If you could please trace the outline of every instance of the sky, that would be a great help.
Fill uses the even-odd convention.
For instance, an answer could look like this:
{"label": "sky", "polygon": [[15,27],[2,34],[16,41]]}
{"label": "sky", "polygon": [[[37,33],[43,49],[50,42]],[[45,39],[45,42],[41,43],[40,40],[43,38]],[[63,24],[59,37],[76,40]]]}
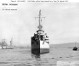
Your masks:
{"label": "sky", "polygon": [[[6,41],[9,45],[10,43],[11,37],[13,40],[13,44],[15,45],[19,45],[17,46],[21,45],[25,46],[30,45],[31,41],[31,37],[33,36],[37,29],[38,23],[38,19],[35,19],[35,17],[38,17],[39,10],[41,9],[42,13],[42,16],[46,18],[44,20],[43,18],[41,25],[42,23],[43,29],[47,34],[49,37],[50,44],[58,44],[72,42],[79,42],[79,3],[33,3],[26,2],[22,3],[18,3],[18,6],[2,6],[0,3],[0,41],[2,41],[2,39],[6,39]],[[13,11],[7,10],[3,10],[5,11],[1,10],[4,8],[16,8],[18,9]],[[4,1],[4,0],[0,2],[2,3],[6,1]],[[11,0],[7,1],[7,3],[10,3],[8,2]]]}

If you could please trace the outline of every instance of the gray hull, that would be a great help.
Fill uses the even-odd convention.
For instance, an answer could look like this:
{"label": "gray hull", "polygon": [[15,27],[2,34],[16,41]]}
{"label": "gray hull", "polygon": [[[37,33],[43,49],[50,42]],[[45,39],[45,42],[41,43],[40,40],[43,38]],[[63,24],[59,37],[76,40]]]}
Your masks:
{"label": "gray hull", "polygon": [[40,54],[42,54],[49,53],[49,49],[47,48],[42,49],[44,48],[40,48]]}

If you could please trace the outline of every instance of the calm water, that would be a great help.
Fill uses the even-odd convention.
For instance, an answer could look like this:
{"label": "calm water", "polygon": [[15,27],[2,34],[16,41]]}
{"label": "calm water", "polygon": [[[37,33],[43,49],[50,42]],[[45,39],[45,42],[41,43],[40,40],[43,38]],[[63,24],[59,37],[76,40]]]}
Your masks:
{"label": "calm water", "polygon": [[74,61],[79,60],[79,51],[72,51],[72,48],[61,48],[53,47],[55,48],[50,48],[50,53],[44,54],[40,56],[40,58],[36,56],[32,55],[31,54],[30,49],[5,49],[7,50],[3,49],[4,50],[0,49],[0,66],[57,66],[57,61],[62,61],[63,60],[70,61]]}

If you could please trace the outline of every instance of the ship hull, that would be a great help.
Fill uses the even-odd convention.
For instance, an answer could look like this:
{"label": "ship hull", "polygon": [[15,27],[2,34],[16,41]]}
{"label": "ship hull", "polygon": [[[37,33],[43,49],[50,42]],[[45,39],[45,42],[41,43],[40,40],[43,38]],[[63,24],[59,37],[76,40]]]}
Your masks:
{"label": "ship hull", "polygon": [[47,48],[41,48],[40,50],[40,54],[42,54],[49,53],[49,49]]}
{"label": "ship hull", "polygon": [[45,42],[47,41],[41,41],[40,39],[40,54],[49,53],[49,43]]}
{"label": "ship hull", "polygon": [[49,44],[43,41],[39,40],[34,40],[32,37],[31,42],[31,50],[32,54],[38,54],[36,55],[42,54],[49,53]]}

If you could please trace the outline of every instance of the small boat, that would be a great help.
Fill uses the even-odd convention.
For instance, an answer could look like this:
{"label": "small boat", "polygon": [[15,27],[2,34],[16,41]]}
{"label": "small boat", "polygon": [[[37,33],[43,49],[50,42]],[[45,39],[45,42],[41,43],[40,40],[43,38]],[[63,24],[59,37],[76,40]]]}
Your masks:
{"label": "small boat", "polygon": [[42,54],[49,53],[49,37],[48,37],[46,32],[45,34],[43,30],[42,29],[42,25],[41,24],[42,20],[41,13],[41,9],[39,12],[39,16],[36,18],[39,18],[39,23],[38,29],[35,34],[34,32],[34,36],[31,37],[31,53],[34,54],[38,54],[36,55]]}
{"label": "small boat", "polygon": [[73,50],[76,51],[79,49],[76,47],[76,43],[75,42],[75,47],[73,47]]}

